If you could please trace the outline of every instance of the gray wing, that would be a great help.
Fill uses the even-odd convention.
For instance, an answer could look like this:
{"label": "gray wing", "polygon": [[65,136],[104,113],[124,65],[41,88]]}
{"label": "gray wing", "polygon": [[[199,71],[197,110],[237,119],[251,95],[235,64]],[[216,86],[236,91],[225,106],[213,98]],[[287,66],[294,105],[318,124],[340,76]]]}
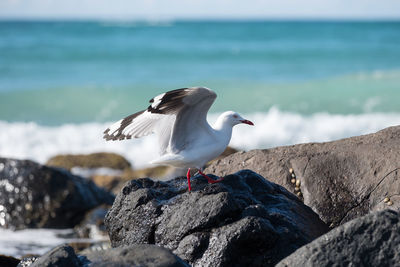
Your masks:
{"label": "gray wing", "polygon": [[103,132],[105,140],[121,140],[133,138],[138,138],[153,133],[158,135],[160,150],[160,155],[169,152],[176,152],[185,148],[195,137],[192,131],[208,131],[210,127],[207,122],[206,118],[208,110],[216,98],[216,94],[211,89],[200,87],[192,87],[173,90],[157,96],[150,100],[151,105],[147,109],[131,115],[115,123]]}

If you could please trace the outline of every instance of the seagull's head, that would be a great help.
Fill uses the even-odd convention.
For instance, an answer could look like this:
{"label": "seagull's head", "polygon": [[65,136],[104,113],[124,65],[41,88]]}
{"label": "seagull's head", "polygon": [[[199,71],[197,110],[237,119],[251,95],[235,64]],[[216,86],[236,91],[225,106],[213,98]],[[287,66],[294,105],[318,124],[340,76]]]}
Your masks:
{"label": "seagull's head", "polygon": [[227,124],[231,125],[232,127],[238,124],[242,124],[254,125],[252,121],[244,119],[243,117],[236,112],[230,111],[226,111],[228,112],[224,112],[221,116],[223,120],[224,123]]}

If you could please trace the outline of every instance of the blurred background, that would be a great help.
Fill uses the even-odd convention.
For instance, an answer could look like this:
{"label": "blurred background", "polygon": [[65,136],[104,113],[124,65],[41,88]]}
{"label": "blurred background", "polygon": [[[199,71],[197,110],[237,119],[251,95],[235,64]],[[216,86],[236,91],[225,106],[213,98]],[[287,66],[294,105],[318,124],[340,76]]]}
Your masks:
{"label": "blurred background", "polygon": [[135,167],[142,167],[157,154],[157,146],[153,137],[123,142],[104,142],[102,133],[112,122],[147,107],[149,99],[165,91],[189,86],[207,86],[219,94],[209,117],[211,124],[221,111],[236,110],[255,122],[256,127],[236,127],[231,144],[235,148],[246,150],[305,142],[325,141],[372,132],[400,122],[400,2],[396,0],[377,1],[363,0],[339,0],[319,1],[311,0],[279,1],[199,0],[191,1],[177,0],[169,1],[153,0],[143,1],[69,0],[1,0],[0,8],[0,156],[31,159],[43,163],[54,155],[66,153],[116,152],[128,158]]}

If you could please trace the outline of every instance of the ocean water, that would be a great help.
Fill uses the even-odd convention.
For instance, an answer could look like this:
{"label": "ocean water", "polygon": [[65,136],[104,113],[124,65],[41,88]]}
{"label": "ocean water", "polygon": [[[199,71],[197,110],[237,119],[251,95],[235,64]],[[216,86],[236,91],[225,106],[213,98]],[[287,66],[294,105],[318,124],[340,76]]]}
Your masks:
{"label": "ocean water", "polygon": [[89,242],[93,243],[97,242],[106,241],[106,239],[100,235],[89,238],[76,238],[73,229],[48,229],[44,228],[40,229],[27,229],[15,231],[0,228],[0,254],[21,258],[27,255],[42,255],[44,254],[56,246],[67,243],[80,243]]}
{"label": "ocean water", "polygon": [[149,98],[168,90],[199,85],[208,87],[217,92],[218,97],[210,111],[209,121],[214,122],[218,114],[226,110],[238,111],[255,122],[255,127],[237,126],[230,145],[244,150],[307,142],[320,142],[373,132],[386,127],[400,124],[400,22],[240,21],[174,21],[152,22],[118,21],[82,21],[78,22],[48,21],[1,21],[0,29],[0,156],[32,159],[43,163],[51,156],[61,153],[83,153],[110,151],[123,154],[137,167],[141,167],[158,154],[154,137],[122,142],[104,142],[102,132],[114,121],[147,107]]}

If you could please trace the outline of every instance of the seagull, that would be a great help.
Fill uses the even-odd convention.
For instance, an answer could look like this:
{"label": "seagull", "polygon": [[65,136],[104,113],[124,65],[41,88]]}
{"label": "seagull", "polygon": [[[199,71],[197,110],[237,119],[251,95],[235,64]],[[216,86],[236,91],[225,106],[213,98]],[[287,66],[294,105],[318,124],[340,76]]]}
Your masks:
{"label": "seagull", "polygon": [[233,126],[243,123],[243,124],[254,125],[252,122],[241,117],[238,113],[231,111],[226,111],[219,116],[212,128],[207,121],[207,113],[217,96],[215,92],[208,88],[204,87],[191,87],[178,89],[166,92],[155,97],[150,100],[150,106],[145,110],[140,111],[116,122],[104,131],[104,139],[108,140],[122,140],[134,138],[139,138],[154,133],[158,136],[159,150],[159,157],[149,163],[160,165],[168,165],[180,168],[188,168],[187,175],[188,188],[191,192],[190,173],[190,168],[196,168],[199,174],[208,180],[209,183],[216,183],[222,181],[223,177],[215,180],[204,174],[202,171],[206,163],[220,155],[227,147],[231,139]]}

